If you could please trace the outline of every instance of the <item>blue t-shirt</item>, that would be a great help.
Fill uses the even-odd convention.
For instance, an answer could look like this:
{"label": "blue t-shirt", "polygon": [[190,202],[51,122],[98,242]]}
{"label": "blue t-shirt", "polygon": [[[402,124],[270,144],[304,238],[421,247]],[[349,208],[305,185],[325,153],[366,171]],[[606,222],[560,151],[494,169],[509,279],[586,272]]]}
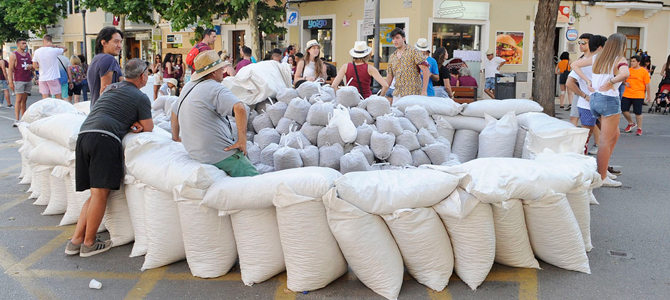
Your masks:
{"label": "blue t-shirt", "polygon": [[101,53],[95,55],[91,63],[87,72],[87,77],[89,89],[91,93],[91,106],[93,106],[95,102],[100,97],[101,77],[105,76],[107,73],[112,72],[112,79],[111,83],[117,83],[123,75],[122,71],[118,62],[114,56],[107,54]]}
{"label": "blue t-shirt", "polygon": [[68,75],[66,69],[69,65],[69,61],[65,60],[60,57],[57,57],[58,61],[59,59],[58,66],[60,74],[59,83],[62,85],[68,84],[69,80]]}
{"label": "blue t-shirt", "polygon": [[[429,70],[431,74],[439,74],[439,69],[437,63],[435,59],[430,56],[426,58],[426,61],[429,65]],[[429,80],[428,83],[427,92],[427,96],[435,96],[435,93],[432,80]],[[422,76],[422,81],[423,79],[423,73]]]}

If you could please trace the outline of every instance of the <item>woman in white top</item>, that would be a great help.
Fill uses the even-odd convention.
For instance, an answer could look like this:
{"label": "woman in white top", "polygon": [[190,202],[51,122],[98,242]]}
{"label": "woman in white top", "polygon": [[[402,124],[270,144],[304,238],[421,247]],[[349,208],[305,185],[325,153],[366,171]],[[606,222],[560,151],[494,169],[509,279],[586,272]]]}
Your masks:
{"label": "woman in white top", "polygon": [[323,62],[320,58],[320,46],[316,40],[311,40],[307,42],[306,47],[307,51],[304,59],[300,60],[297,65],[296,70],[294,77],[294,84],[302,80],[314,81],[318,78],[322,78],[324,81],[327,77],[326,72],[326,68]]}
{"label": "woman in white top", "polygon": [[163,83],[162,82],[162,58],[160,54],[156,54],[154,62],[152,66],[152,71],[154,78],[154,100],[157,98],[159,89]]}
{"label": "woman in white top", "polygon": [[[621,182],[615,181],[608,177],[608,171],[609,161],[619,137],[619,122],[621,111],[621,100],[619,96],[618,88],[629,76],[628,64],[624,55],[626,48],[626,36],[616,33],[609,36],[601,52],[590,59],[577,60],[571,64],[572,68],[588,85],[591,94],[584,98],[590,102],[591,111],[595,117],[600,119],[601,131],[597,157],[598,171],[603,181],[603,186],[616,187],[621,186]],[[588,78],[581,69],[592,65],[593,78]]]}

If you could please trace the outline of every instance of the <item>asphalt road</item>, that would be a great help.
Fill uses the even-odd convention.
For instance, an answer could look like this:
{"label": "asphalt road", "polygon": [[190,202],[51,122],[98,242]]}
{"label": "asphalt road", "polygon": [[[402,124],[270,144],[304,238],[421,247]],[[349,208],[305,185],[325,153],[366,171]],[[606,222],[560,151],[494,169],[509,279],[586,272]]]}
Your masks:
{"label": "asphalt road", "polygon": [[[640,137],[623,133],[613,156],[612,164],[623,166],[622,188],[602,188],[594,191],[600,205],[591,206],[593,250],[588,254],[592,271],[590,275],[560,269],[541,262],[541,270],[518,269],[495,265],[487,280],[476,291],[472,291],[454,275],[446,291],[439,293],[433,292],[406,275],[399,299],[670,299],[670,201],[670,130],[670,116],[645,115],[644,135]],[[21,137],[17,129],[12,127],[13,111],[1,107],[0,112],[0,299],[135,299],[139,298],[170,299],[382,299],[366,287],[350,272],[323,289],[306,294],[289,292],[286,288],[285,273],[263,283],[251,287],[243,286],[237,269],[220,278],[207,280],[192,277],[185,261],[161,268],[144,272],[139,271],[144,258],[128,258],[132,245],[115,248],[104,254],[85,259],[65,256],[62,250],[74,226],[57,227],[62,216],[40,216],[44,207],[33,206],[25,193],[28,186],[17,184],[20,167],[20,158],[15,141]],[[102,290],[90,290],[87,283],[93,278],[103,283]],[[28,104],[35,102],[39,97],[31,96]],[[566,112],[558,112],[560,118],[566,118]]]}

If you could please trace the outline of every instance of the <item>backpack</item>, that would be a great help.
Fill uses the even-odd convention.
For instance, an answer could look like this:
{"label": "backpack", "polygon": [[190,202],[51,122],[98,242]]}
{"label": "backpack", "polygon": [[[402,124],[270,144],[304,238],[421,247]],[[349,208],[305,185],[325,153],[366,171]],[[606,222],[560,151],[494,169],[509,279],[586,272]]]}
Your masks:
{"label": "backpack", "polygon": [[202,51],[201,49],[202,47],[206,47],[207,45],[202,43],[198,43],[190,50],[186,57],[185,62],[193,71],[194,67],[194,60],[198,54]]}

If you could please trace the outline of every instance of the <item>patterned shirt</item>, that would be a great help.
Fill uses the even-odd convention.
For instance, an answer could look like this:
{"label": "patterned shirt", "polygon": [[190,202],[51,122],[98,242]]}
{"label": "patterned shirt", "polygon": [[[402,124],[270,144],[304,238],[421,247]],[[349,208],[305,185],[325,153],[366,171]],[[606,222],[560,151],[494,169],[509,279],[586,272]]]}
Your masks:
{"label": "patterned shirt", "polygon": [[388,74],[392,75],[395,81],[395,89],[393,93],[393,97],[401,97],[409,95],[421,95],[423,83],[421,79],[419,65],[423,64],[427,64],[423,55],[419,50],[407,45],[399,59],[395,52],[390,57],[387,70]]}
{"label": "patterned shirt", "polygon": [[73,65],[69,67],[71,73],[73,77],[73,83],[77,85],[83,83],[83,81],[86,77],[83,66],[79,65]]}

